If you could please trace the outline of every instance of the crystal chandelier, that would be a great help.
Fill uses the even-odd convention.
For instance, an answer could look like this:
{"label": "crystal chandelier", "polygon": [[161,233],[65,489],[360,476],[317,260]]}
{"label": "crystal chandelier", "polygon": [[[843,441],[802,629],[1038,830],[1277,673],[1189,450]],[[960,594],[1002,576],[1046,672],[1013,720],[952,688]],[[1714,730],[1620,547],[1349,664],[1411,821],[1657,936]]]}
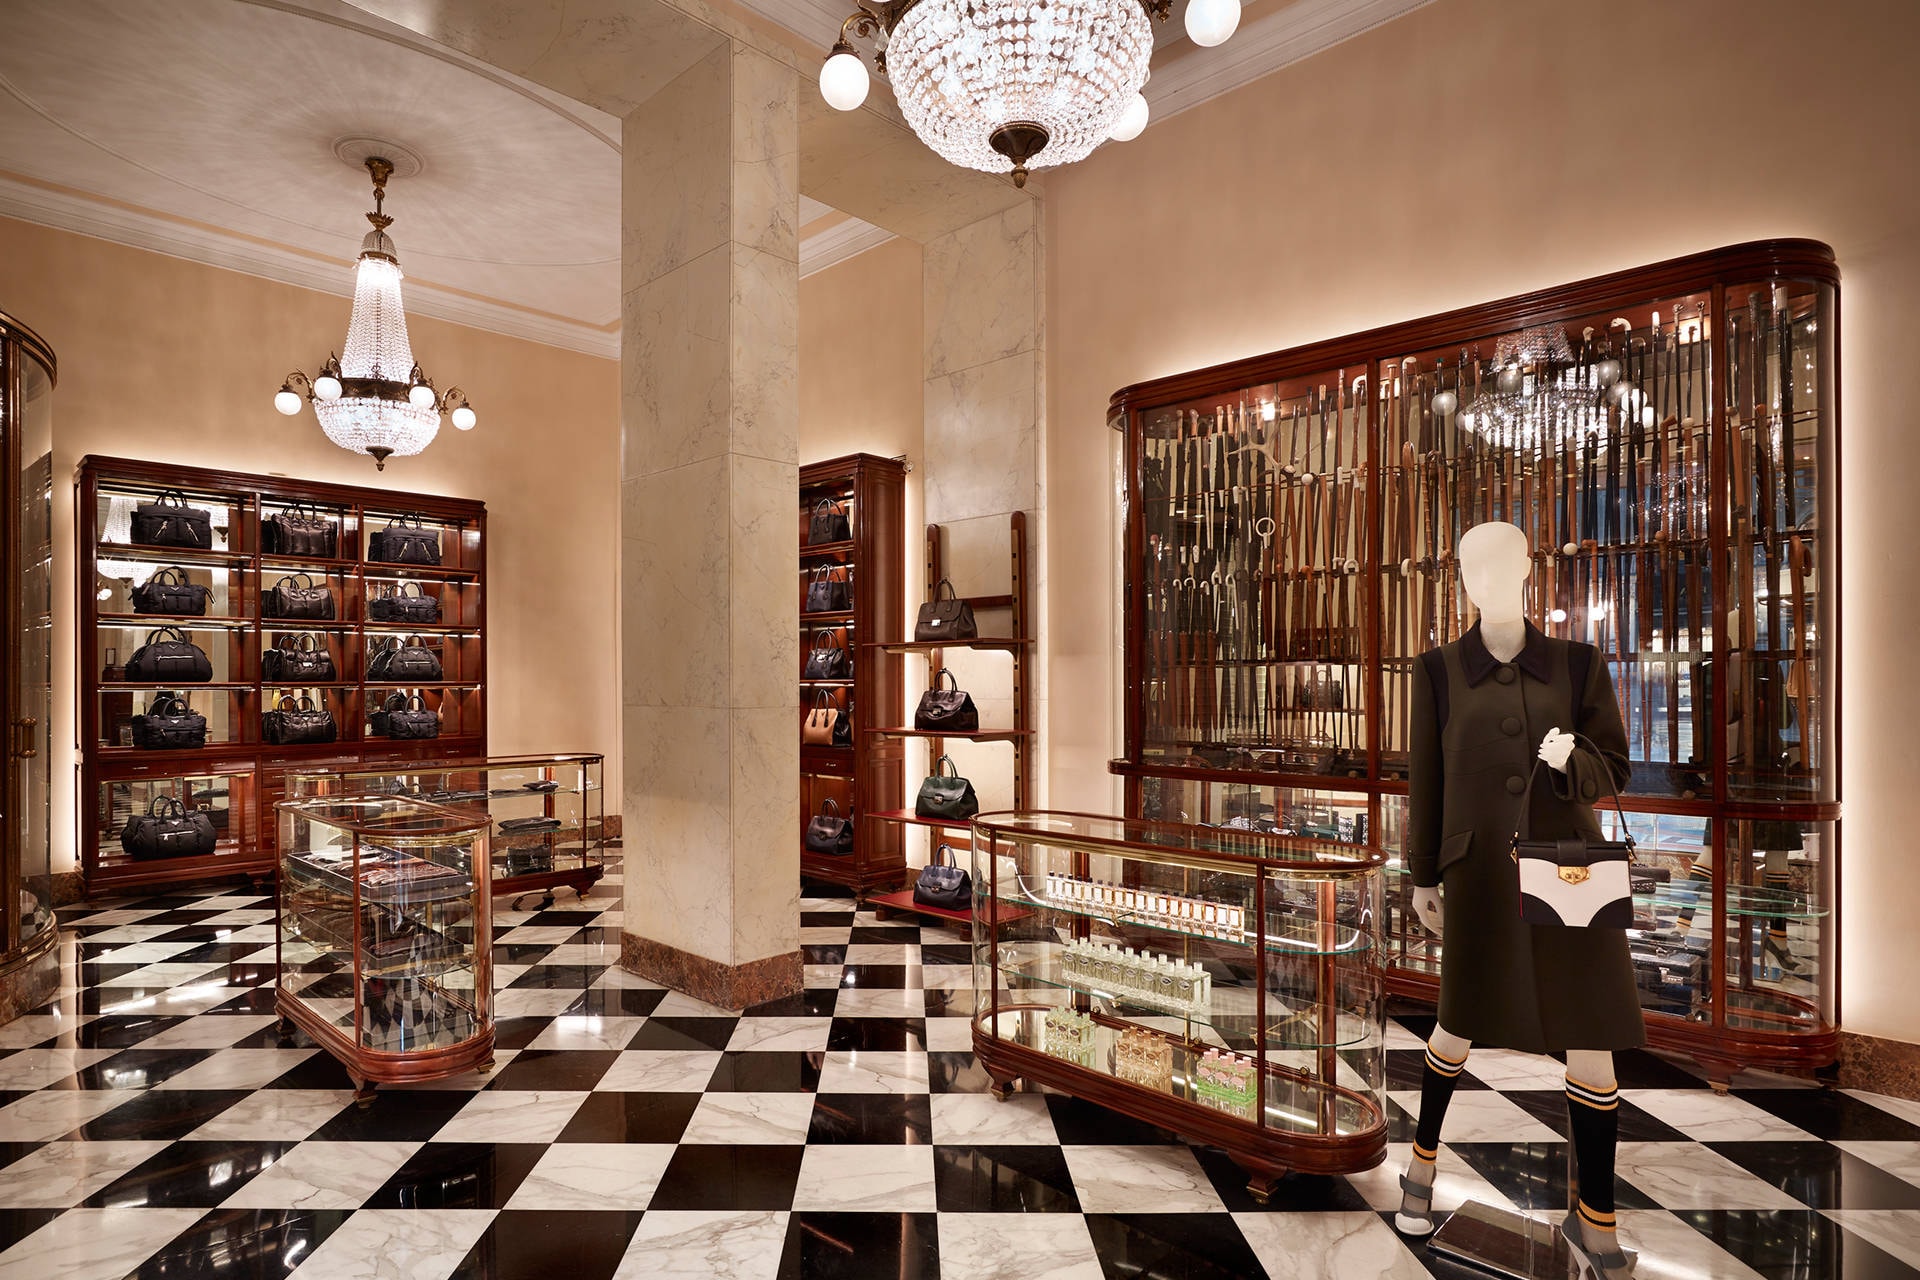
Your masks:
{"label": "crystal chandelier", "polygon": [[[1146,127],[1149,106],[1140,91],[1148,78],[1153,42],[1150,19],[1167,20],[1174,0],[878,0],[857,4],[821,70],[823,97],[836,109],[853,111],[866,100],[869,77],[850,36],[874,42],[874,66],[892,81],[900,111],[916,134],[934,151],[955,165],[1011,175],[1022,188],[1031,169],[1077,162],[1105,140],[1129,141]],[[1218,45],[1230,36],[1240,20],[1241,0],[1190,0],[1184,24],[1195,44]]]}
{"label": "crystal chandelier", "polygon": [[356,268],[355,291],[343,356],[331,356],[312,380],[296,369],[273,398],[276,410],[291,417],[300,411],[303,389],[327,437],[341,448],[371,456],[380,470],[389,456],[417,456],[437,437],[441,412],[447,412],[457,430],[471,430],[478,421],[464,394],[457,386],[440,395],[412,357],[401,296],[401,274],[394,242],[385,232],[394,220],[382,212],[385,185],[394,170],[391,161],[374,155],[364,161],[373,181],[376,210],[365,215],[375,229],[364,237]]}
{"label": "crystal chandelier", "polygon": [[[1495,346],[1492,387],[1482,389],[1461,412],[1459,425],[1498,447],[1528,451],[1542,447],[1570,449],[1577,457],[1604,449],[1611,404],[1620,415],[1641,415],[1646,397],[1622,377],[1621,361],[1591,348],[1592,330],[1588,330],[1586,355],[1577,358],[1562,326],[1545,324],[1503,336]],[[1443,418],[1452,413],[1459,399],[1453,391],[1443,389],[1434,396],[1432,408]],[[1463,352],[1462,371],[1468,368]]]}

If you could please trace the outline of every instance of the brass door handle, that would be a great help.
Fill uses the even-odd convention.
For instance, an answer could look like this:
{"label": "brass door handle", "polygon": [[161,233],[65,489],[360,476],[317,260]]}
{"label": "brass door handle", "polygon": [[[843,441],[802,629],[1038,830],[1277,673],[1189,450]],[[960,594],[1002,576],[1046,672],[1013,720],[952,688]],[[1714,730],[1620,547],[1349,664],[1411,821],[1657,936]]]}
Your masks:
{"label": "brass door handle", "polygon": [[38,723],[37,717],[25,717],[15,723],[20,736],[20,742],[15,753],[18,758],[24,759],[36,756],[35,733]]}

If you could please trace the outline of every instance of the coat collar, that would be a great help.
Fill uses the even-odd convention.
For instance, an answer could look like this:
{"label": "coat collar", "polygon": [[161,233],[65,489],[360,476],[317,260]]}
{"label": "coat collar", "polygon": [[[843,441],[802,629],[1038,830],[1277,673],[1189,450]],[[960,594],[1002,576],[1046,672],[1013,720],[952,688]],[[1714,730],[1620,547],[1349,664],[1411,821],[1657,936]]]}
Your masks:
{"label": "coat collar", "polygon": [[[1460,640],[1460,661],[1469,686],[1477,686],[1502,665],[1490,652],[1482,639],[1480,626],[1477,622]],[[1522,650],[1514,660],[1514,665],[1531,677],[1544,683],[1552,679],[1548,647],[1548,638],[1529,621],[1526,625],[1526,638]]]}

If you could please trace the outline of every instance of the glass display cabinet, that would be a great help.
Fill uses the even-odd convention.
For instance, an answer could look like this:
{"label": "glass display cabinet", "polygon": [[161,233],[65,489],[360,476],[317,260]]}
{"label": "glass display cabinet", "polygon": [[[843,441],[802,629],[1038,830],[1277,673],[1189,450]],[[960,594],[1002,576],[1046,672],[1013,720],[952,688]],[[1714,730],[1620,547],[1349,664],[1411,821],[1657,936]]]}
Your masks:
{"label": "glass display cabinet", "polygon": [[289,794],[295,797],[388,795],[405,796],[485,818],[490,826],[489,863],[494,895],[518,899],[536,892],[543,894],[542,909],[552,904],[555,889],[566,885],[581,898],[604,874],[606,838],[602,755],[568,754],[373,766],[289,774]]}
{"label": "glass display cabinet", "polygon": [[[1629,823],[1640,845],[1632,948],[1654,1044],[1689,1054],[1722,1086],[1741,1065],[1814,1068],[1837,1057],[1838,659],[1838,270],[1826,245],[1774,240],[1729,248],[1128,388],[1114,396],[1112,424],[1125,433],[1126,675],[1123,774],[1129,813],[1365,842],[1398,853],[1406,822],[1411,666],[1423,650],[1455,640],[1474,623],[1453,555],[1463,531],[1485,520],[1518,523],[1534,546],[1528,618],[1549,634],[1594,643],[1607,663],[1630,737]],[[1441,944],[1419,926],[1397,861],[1390,867],[1386,925],[1390,990],[1434,998]]]}
{"label": "glass display cabinet", "polygon": [[1384,855],[1365,847],[1184,824],[1048,812],[982,814],[973,824],[974,1053],[1003,1099],[1015,1079],[1055,1088],[1225,1150],[1249,1173],[1249,1193],[1262,1204],[1286,1171],[1328,1174],[1369,1169],[1385,1156],[1384,1003],[1380,927]]}
{"label": "glass display cabinet", "polygon": [[486,817],[404,797],[361,796],[288,800],[280,805],[277,1011],[283,1034],[297,1026],[343,1064],[364,1103],[380,1083],[417,1082],[491,1068],[494,1050],[490,961],[492,895],[485,876],[475,876],[489,855]]}
{"label": "glass display cabinet", "polygon": [[46,1003],[58,990],[59,970],[51,875],[52,556],[52,397],[58,369],[53,352],[35,333],[0,312],[0,499],[0,615],[4,676],[0,684],[0,727],[4,727],[4,749],[0,751],[0,938],[0,1022]]}

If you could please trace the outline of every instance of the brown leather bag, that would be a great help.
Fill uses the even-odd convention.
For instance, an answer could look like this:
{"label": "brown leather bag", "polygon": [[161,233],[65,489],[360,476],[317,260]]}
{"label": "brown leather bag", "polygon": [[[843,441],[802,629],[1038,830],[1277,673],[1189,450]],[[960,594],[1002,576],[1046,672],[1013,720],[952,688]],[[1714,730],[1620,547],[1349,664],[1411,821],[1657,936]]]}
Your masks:
{"label": "brown leather bag", "polygon": [[836,714],[831,695],[822,691],[816,694],[814,706],[808,713],[803,724],[802,739],[804,745],[832,746],[833,729]]}

